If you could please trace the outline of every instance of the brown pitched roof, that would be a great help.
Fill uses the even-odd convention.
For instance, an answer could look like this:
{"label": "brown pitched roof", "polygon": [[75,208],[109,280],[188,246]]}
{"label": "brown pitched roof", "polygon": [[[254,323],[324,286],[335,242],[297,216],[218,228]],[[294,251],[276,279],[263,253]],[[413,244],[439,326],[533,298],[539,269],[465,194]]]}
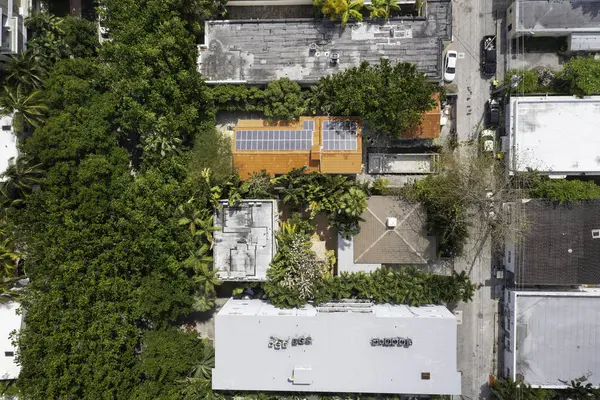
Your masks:
{"label": "brown pitched roof", "polygon": [[[412,204],[393,197],[385,196],[373,196],[368,199],[368,207],[361,217],[365,220],[360,224],[360,233],[353,238],[354,244],[354,262],[358,264],[426,264],[428,260],[435,259],[436,249],[435,238],[427,235],[424,209],[418,204]],[[397,221],[397,227],[391,229],[386,226],[387,217],[395,217]]]}
{"label": "brown pitched roof", "polygon": [[[308,171],[320,171],[324,173],[355,174],[360,173],[362,169],[362,141],[360,121],[352,119],[356,124],[356,150],[325,150],[322,129],[322,122],[327,121],[351,121],[347,118],[325,117],[301,117],[299,121],[280,121],[272,122],[264,120],[239,120],[235,129],[233,145],[233,162],[235,168],[243,179],[247,178],[254,172],[265,170],[272,175],[286,173],[295,168],[308,167]],[[313,121],[312,144],[303,150],[255,150],[241,149],[236,143],[238,132],[255,131],[267,132],[284,130],[299,131],[306,131],[304,123]]]}
{"label": "brown pitched roof", "polygon": [[433,97],[435,101],[436,105],[432,110],[426,111],[423,115],[421,122],[418,126],[406,132],[402,136],[402,138],[408,138],[429,139],[438,138],[440,134],[440,126],[441,110],[440,106],[439,93],[434,93]]}

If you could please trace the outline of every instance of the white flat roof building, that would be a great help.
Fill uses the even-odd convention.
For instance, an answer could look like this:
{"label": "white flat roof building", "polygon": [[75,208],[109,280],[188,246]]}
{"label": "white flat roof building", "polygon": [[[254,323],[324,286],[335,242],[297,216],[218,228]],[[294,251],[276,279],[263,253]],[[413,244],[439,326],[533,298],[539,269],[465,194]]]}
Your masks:
{"label": "white flat roof building", "polygon": [[308,305],[300,309],[280,309],[260,300],[236,300],[230,299],[215,318],[215,340],[216,360],[212,378],[212,389],[221,390],[356,393],[433,394],[457,395],[461,393],[461,375],[457,370],[457,323],[454,315],[443,306],[412,307],[404,305],[374,305],[370,303],[330,303],[317,307]]}
{"label": "white flat roof building", "polygon": [[530,168],[546,175],[559,177],[567,175],[600,175],[600,134],[598,134],[600,125],[600,96],[581,98],[566,96],[545,96],[543,97],[511,97],[507,112],[507,121],[509,144],[507,165],[510,173],[526,171]]}
{"label": "white flat roof building", "polygon": [[13,302],[0,304],[0,381],[7,380],[17,379],[20,371],[20,366],[15,363],[15,354],[16,350],[13,346],[10,337],[11,331],[20,330],[22,318],[16,312],[19,307],[19,303]]}
{"label": "white flat roof building", "polygon": [[505,291],[505,331],[504,376],[517,380],[522,380],[533,387],[556,389],[567,388],[571,380],[582,378],[588,379],[582,384],[592,383],[596,388],[600,383],[600,354],[598,350],[600,346],[600,290],[555,292],[545,291]]}
{"label": "white flat roof building", "polygon": [[214,268],[218,270],[220,279],[224,280],[255,281],[266,281],[266,272],[275,253],[275,240],[274,233],[278,228],[278,209],[276,200],[241,200],[232,206],[225,200],[220,202],[220,207],[215,211],[214,225],[219,229],[213,233],[214,241],[213,257],[214,261]]}

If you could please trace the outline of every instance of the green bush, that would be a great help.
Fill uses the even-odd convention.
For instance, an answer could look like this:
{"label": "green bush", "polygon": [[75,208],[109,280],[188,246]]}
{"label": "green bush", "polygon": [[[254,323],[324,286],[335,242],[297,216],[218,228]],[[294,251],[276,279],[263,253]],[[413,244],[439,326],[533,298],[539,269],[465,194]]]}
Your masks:
{"label": "green bush", "polygon": [[316,297],[319,284],[326,273],[325,263],[319,261],[311,247],[310,237],[295,225],[283,221],[281,231],[277,235],[278,250],[267,271],[267,280],[264,285],[265,293],[272,303],[280,307],[286,308],[299,307]]}
{"label": "green bush", "polygon": [[461,178],[459,174],[449,174],[443,175],[430,175],[407,188],[404,193],[408,197],[420,201],[427,213],[427,225],[429,232],[439,238],[439,254],[444,257],[461,256],[468,238],[467,219],[467,207],[459,192],[461,185]]}
{"label": "green bush", "polygon": [[585,200],[600,199],[600,186],[592,182],[587,182],[576,180],[556,179],[558,180],[548,179],[544,179],[536,185],[532,192],[532,197],[538,198],[542,198],[563,203],[570,203]]}
{"label": "green bush", "polygon": [[336,300],[351,299],[369,300],[377,303],[408,304],[412,306],[418,306],[428,304],[454,304],[460,301],[471,301],[474,294],[475,287],[464,271],[448,276],[430,274],[413,267],[405,267],[399,270],[382,267],[372,272],[343,273],[338,276],[323,274],[314,278],[311,282],[311,289],[314,296],[301,296],[296,292],[288,290],[282,282],[285,276],[286,270],[284,265],[272,265],[270,271],[275,266],[276,270],[268,276],[268,280],[265,284],[265,292],[270,301],[277,307],[285,308],[302,306],[309,300],[313,300],[315,304]]}
{"label": "green bush", "polygon": [[304,111],[304,102],[300,86],[295,82],[287,78],[283,78],[269,83],[264,93],[264,113],[270,120],[298,120]]}
{"label": "green bush", "polygon": [[422,72],[418,71],[414,64],[406,63],[393,63],[383,58],[379,64],[371,65],[365,61],[358,67],[350,68],[336,74],[321,78],[316,85],[312,87],[309,105],[314,113],[329,115],[358,117],[365,121],[374,129],[389,134],[394,137],[399,137],[408,130],[418,125],[424,112],[432,109],[435,104],[432,95],[436,88]]}
{"label": "green bush", "polygon": [[[540,93],[547,92],[549,89],[542,87],[539,83],[539,78],[538,73],[534,70],[508,70],[505,75],[504,85],[506,86],[508,92],[517,94]],[[517,87],[512,87],[513,81],[517,79],[520,79]]]}
{"label": "green bush", "polygon": [[210,88],[210,91],[215,108],[220,111],[234,111],[257,112],[263,112],[263,107],[264,91],[260,88],[243,85],[218,85]]}
{"label": "green bush", "polygon": [[597,60],[591,57],[576,57],[571,59],[563,65],[563,68],[560,74],[560,78],[567,82],[569,93],[582,97],[600,93],[600,60]]}

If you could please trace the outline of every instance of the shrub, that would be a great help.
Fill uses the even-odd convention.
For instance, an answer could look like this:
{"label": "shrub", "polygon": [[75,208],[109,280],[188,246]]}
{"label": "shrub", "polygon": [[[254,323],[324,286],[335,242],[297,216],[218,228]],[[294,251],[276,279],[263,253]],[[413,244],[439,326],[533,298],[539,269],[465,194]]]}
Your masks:
{"label": "shrub", "polygon": [[559,77],[567,82],[570,93],[582,97],[600,93],[600,61],[590,57],[575,57],[565,63]]}
{"label": "shrub", "polygon": [[[509,93],[535,93],[546,92],[547,90],[540,86],[538,73],[534,70],[509,70],[505,75],[504,86],[505,84]],[[517,79],[519,79],[518,84],[516,87],[511,86],[515,83]]]}
{"label": "shrub", "polygon": [[445,175],[431,175],[417,182],[405,191],[405,195],[422,203],[427,213],[427,225],[429,232],[439,238],[439,254],[444,257],[461,256],[468,236],[467,221],[467,207],[459,191],[462,186],[461,179],[457,174],[447,174]]}
{"label": "shrub", "polygon": [[284,284],[276,284],[286,276],[279,272],[271,274],[265,286],[265,291],[269,299],[275,306],[283,308],[303,306],[308,300],[313,300],[317,304],[333,300],[354,299],[370,300],[376,303],[407,304],[414,306],[418,306],[426,304],[454,304],[460,301],[471,301],[474,294],[475,287],[464,271],[450,276],[445,276],[430,274],[413,267],[405,267],[399,270],[382,267],[372,272],[343,273],[338,276],[324,274],[311,281],[311,296],[300,297],[296,292],[285,292],[280,288],[267,290],[267,286],[278,287],[284,287]]}
{"label": "shrub", "polygon": [[358,67],[351,68],[330,76],[323,77],[313,86],[309,104],[313,112],[326,115],[349,116],[359,117],[368,123],[373,129],[389,134],[394,137],[399,137],[408,130],[418,125],[424,112],[429,110],[435,105],[432,95],[436,88],[422,72],[418,71],[414,64],[406,63],[398,63],[394,64],[388,60],[382,59],[379,64],[371,65],[365,61]]}
{"label": "shrub", "polygon": [[218,85],[211,88],[212,99],[217,110],[222,111],[235,111],[258,112],[262,112],[263,110],[264,91],[259,88],[246,86],[247,85]]}
{"label": "shrub", "polygon": [[300,86],[295,82],[287,78],[282,78],[278,80],[270,82],[264,92],[264,113],[270,120],[297,120],[304,111],[304,100],[303,100]]}
{"label": "shrub", "polygon": [[592,182],[587,182],[576,180],[561,180],[546,179],[539,182],[532,192],[532,197],[539,198],[544,198],[561,203],[570,203],[584,200],[599,199],[600,197],[600,186]]}
{"label": "shrub", "polygon": [[311,247],[309,237],[293,225],[283,222],[281,232],[277,234],[278,251],[274,258],[267,272],[267,280],[264,286],[265,293],[274,305],[281,307],[299,307],[315,297],[319,286],[319,281],[323,278],[326,271],[324,263],[319,261]]}

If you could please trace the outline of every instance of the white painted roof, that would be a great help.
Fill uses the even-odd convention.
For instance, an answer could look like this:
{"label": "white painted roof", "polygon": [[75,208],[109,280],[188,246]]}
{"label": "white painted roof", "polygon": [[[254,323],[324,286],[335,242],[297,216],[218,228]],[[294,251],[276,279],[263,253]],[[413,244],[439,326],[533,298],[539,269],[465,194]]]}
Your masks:
{"label": "white painted roof", "polygon": [[21,326],[21,315],[17,315],[16,311],[19,307],[19,304],[15,302],[10,302],[12,303],[0,304],[0,380],[16,379],[18,377],[21,367],[14,362],[14,355],[16,350],[12,345],[12,341],[9,337],[12,331],[19,330]]}
{"label": "white painted roof", "polygon": [[[373,305],[369,303],[330,303],[315,307],[308,305],[300,309],[283,310],[261,300],[229,300],[217,315],[215,321],[215,338],[216,360],[213,372],[213,390],[325,392],[439,394],[460,394],[461,376],[456,367],[456,345],[457,326],[455,316],[442,306],[411,307],[404,305]],[[371,341],[376,338],[387,339],[398,345],[373,346]],[[310,345],[295,345],[294,340],[310,338]],[[273,346],[278,340],[280,344],[287,341],[285,348]],[[423,379],[422,373],[429,373],[429,379]],[[400,345],[399,337],[405,340],[405,346]]]}
{"label": "white painted roof", "polygon": [[508,111],[509,119],[510,148],[509,148],[511,172],[524,171],[530,168],[549,175],[561,175],[600,174],[600,135],[598,130],[600,126],[600,96],[581,98],[565,96],[547,96],[543,97],[511,97]]}
{"label": "white painted roof", "polygon": [[600,291],[590,291],[548,292],[516,291],[515,312],[516,336],[511,345],[516,361],[514,374],[523,376],[525,382],[535,387],[556,388],[566,388],[570,381],[585,376],[596,388],[599,382],[597,378],[600,374],[600,354],[597,349],[600,345]]}

